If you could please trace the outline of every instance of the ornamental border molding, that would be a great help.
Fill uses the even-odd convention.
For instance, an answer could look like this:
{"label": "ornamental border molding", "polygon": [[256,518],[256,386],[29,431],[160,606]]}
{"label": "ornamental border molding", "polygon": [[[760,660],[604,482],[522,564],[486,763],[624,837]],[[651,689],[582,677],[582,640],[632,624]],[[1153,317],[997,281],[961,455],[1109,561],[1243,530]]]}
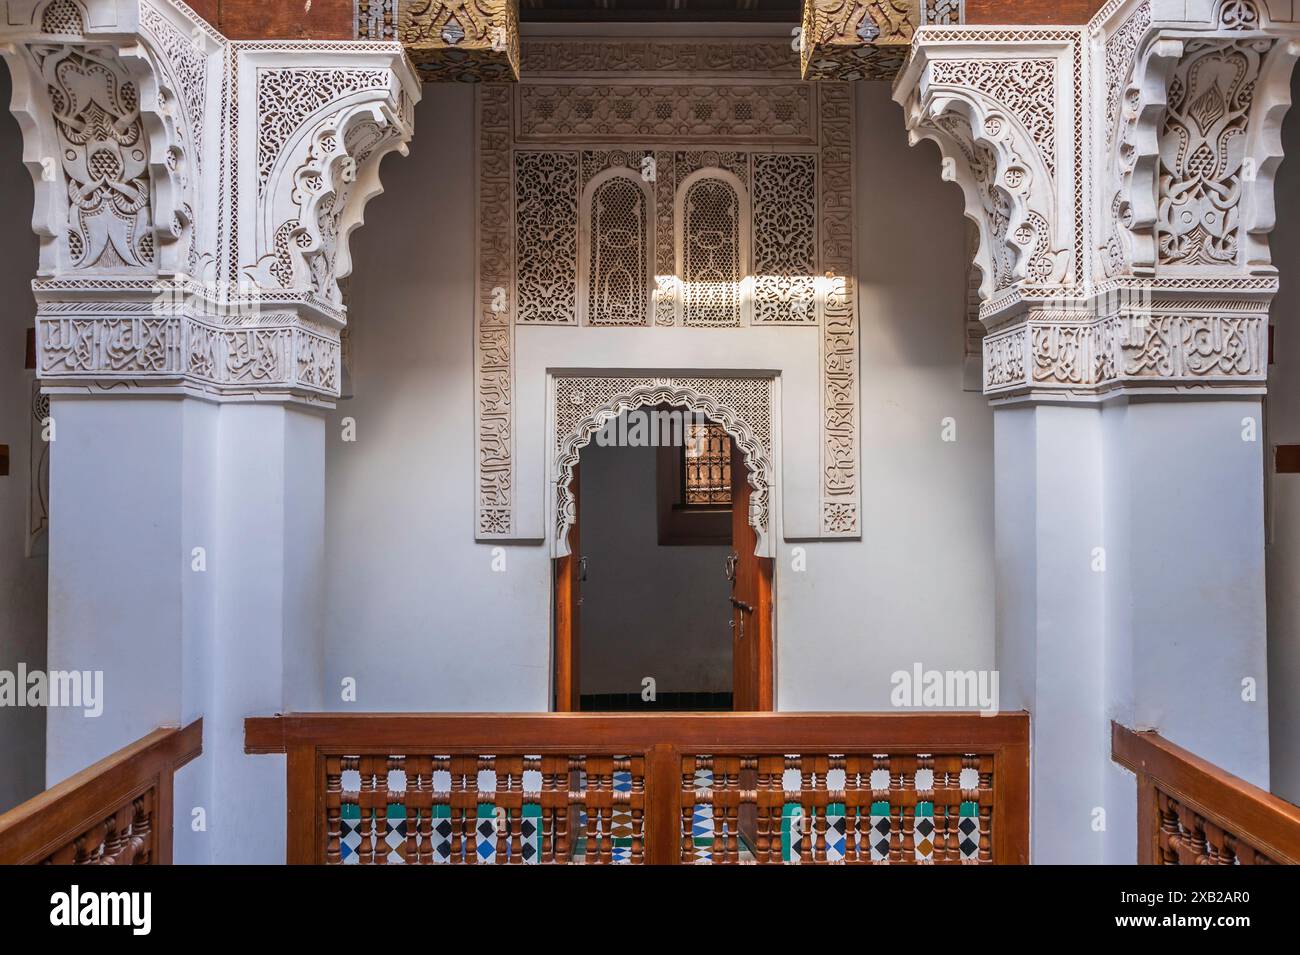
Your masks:
{"label": "ornamental border molding", "polygon": [[738,377],[680,377],[557,375],[551,378],[550,434],[548,444],[552,457],[549,477],[554,513],[548,525],[552,530],[552,557],[569,555],[569,530],[576,521],[576,502],[570,486],[581,451],[606,424],[629,411],[665,405],[694,412],[723,427],[745,457],[752,490],[748,520],[757,534],[756,556],[775,557],[772,496],[775,490],[775,469],[772,444],[775,418],[775,380],[770,376]]}

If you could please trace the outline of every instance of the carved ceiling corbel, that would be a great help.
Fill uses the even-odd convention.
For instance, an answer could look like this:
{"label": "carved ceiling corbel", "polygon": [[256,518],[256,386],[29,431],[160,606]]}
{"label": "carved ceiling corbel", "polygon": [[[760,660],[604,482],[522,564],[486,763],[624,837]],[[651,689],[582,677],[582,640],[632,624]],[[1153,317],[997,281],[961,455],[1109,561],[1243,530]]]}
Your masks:
{"label": "carved ceiling corbel", "polygon": [[988,43],[982,34],[972,34],[971,44],[960,44],[950,35],[932,44],[923,36],[916,39],[907,68],[895,85],[895,98],[903,107],[910,141],[932,140],[940,147],[945,178],[957,182],[963,192],[966,216],[975,223],[980,237],[975,261],[982,274],[980,293],[985,302],[985,321],[994,320],[987,304],[1069,293],[1078,282],[1077,223],[1073,215],[1079,182],[1076,154],[1075,97],[1077,46],[1067,34],[1051,40],[1043,39],[1027,50],[1004,42]]}

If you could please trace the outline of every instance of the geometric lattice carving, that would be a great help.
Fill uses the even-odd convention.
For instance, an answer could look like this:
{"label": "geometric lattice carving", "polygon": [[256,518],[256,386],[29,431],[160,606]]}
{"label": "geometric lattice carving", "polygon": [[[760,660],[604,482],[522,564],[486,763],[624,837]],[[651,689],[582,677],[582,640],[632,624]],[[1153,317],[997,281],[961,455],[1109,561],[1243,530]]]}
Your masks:
{"label": "geometric lattice carving", "polygon": [[680,254],[682,259],[681,277],[684,289],[684,321],[687,326],[737,326],[741,324],[742,284],[748,271],[742,249],[745,218],[738,186],[718,175],[706,175],[684,186],[679,213]]}
{"label": "geometric lattice carving", "polygon": [[576,278],[578,227],[578,154],[573,152],[538,152],[520,151],[515,154],[515,224],[517,251],[518,321],[525,324],[575,324],[577,299]]}
{"label": "geometric lattice carving", "polygon": [[653,224],[653,200],[642,187],[640,176],[614,174],[595,185],[591,191],[584,228],[589,236],[585,270],[586,320],[591,325],[649,325],[651,286],[650,257],[652,244],[648,236]]}

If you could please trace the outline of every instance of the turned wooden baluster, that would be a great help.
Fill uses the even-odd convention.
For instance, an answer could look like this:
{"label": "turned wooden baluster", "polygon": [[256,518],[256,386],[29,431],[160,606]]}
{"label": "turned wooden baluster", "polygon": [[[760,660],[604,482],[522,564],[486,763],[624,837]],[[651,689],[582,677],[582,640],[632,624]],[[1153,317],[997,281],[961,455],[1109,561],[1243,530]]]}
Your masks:
{"label": "turned wooden baluster", "polygon": [[862,815],[862,807],[864,796],[861,780],[862,761],[860,756],[850,755],[843,759],[845,778],[843,797],[845,809],[845,863],[849,865],[860,865],[869,860],[861,851],[862,846],[866,844],[865,825]]}
{"label": "turned wooden baluster", "polygon": [[432,850],[431,839],[431,758],[426,756],[407,756],[402,761],[406,779],[405,798],[407,834],[404,849],[404,857],[407,864],[426,865],[431,863]]}
{"label": "turned wooden baluster", "polygon": [[474,787],[470,788],[469,774],[476,771],[477,762],[473,757],[453,756],[450,760],[451,788],[450,800],[452,823],[452,859],[454,863],[472,865],[477,863],[476,833],[477,777],[475,776]]}
{"label": "turned wooden baluster", "polygon": [[1196,865],[1201,863],[1205,855],[1205,834],[1203,828],[1203,820],[1189,807],[1179,804],[1177,814],[1180,827],[1182,831],[1179,841],[1179,857],[1181,865]]}
{"label": "turned wooden baluster", "polygon": [[644,863],[645,840],[644,828],[645,818],[645,757],[635,757],[628,762],[632,775],[631,802],[632,836],[631,865],[640,865]]}
{"label": "turned wooden baluster", "polygon": [[777,801],[781,795],[779,781],[783,763],[781,757],[769,756],[760,756],[757,761],[757,781],[756,838],[755,855],[758,864],[771,864],[773,860],[773,819],[777,828],[776,839],[779,854],[781,804]]}
{"label": "turned wooden baluster", "polygon": [[993,791],[993,758],[985,756],[973,757],[979,780],[978,807],[980,822],[980,836],[978,850],[978,857],[980,864],[992,864],[992,813]]}
{"label": "turned wooden baluster", "polygon": [[[587,799],[586,794],[590,781],[585,772],[586,757],[581,756],[569,758],[569,816],[572,822],[574,845],[573,850],[574,860],[577,861],[577,844],[579,836],[579,826]],[[589,834],[582,859],[587,863],[592,847]],[[592,819],[588,813],[588,825]]]}
{"label": "turned wooden baluster", "polygon": [[325,861],[327,865],[341,864],[341,821],[342,787],[341,777],[343,758],[336,756],[325,757],[325,776],[326,780],[325,793],[326,831]]}
{"label": "turned wooden baluster", "polygon": [[[398,842],[394,851],[403,864],[413,864],[417,861],[414,849],[414,841],[411,834],[415,823],[411,816],[410,779],[406,778],[406,790],[385,789],[385,838],[387,838],[389,822],[388,820],[389,804],[401,806],[405,814],[407,836]],[[394,772],[401,772],[405,777],[405,756],[390,756],[387,761],[386,782]],[[412,849],[408,855],[408,843]],[[384,852],[387,859],[388,852]],[[396,834],[400,835],[400,829]]]}
{"label": "turned wooden baluster", "polygon": [[679,810],[681,821],[680,858],[681,864],[692,864],[695,860],[695,851],[693,827],[694,813],[699,796],[695,783],[695,771],[700,761],[696,756],[683,756],[682,760]]}
{"label": "turned wooden baluster", "polygon": [[392,764],[391,757],[376,757],[375,772],[374,802],[375,808],[375,865],[388,865],[389,847],[387,842],[388,830],[388,808],[390,797],[388,774]]}
{"label": "turned wooden baluster", "polygon": [[715,764],[725,780],[723,815],[725,820],[725,854],[721,861],[727,864],[739,864],[739,808],[743,797],[740,790],[740,780],[741,758],[733,756],[726,757],[715,757]]}
{"label": "turned wooden baluster", "polygon": [[568,767],[568,757],[544,756],[542,760],[543,785],[542,796],[543,813],[547,824],[548,836],[543,857],[545,863],[562,864],[567,863],[567,819],[568,807],[567,796],[568,786],[560,787],[560,778],[567,779]]}
{"label": "turned wooden baluster", "polygon": [[358,863],[364,865],[374,864],[376,852],[375,841],[375,781],[377,757],[369,756],[360,756],[359,761],[360,784],[358,798],[360,813],[359,827],[360,841],[358,848]]}
{"label": "turned wooden baluster", "polygon": [[[934,791],[936,779],[934,768],[934,762],[932,756],[925,754],[917,756],[916,765],[916,771],[913,777],[914,782],[920,778],[922,771],[927,771],[930,779],[929,788],[922,790],[919,783],[916,783],[916,801],[929,801],[935,806],[935,796]],[[931,850],[928,860],[923,864],[932,864],[937,858],[935,847],[937,832],[931,832]],[[935,811],[933,822],[937,824],[938,813]]]}
{"label": "turned wooden baluster", "polygon": [[[433,819],[445,820],[449,830],[454,829],[451,810],[451,785],[450,758],[445,756],[436,756],[431,759],[430,768],[430,815],[431,819],[430,830],[432,834],[438,823]],[[446,842],[447,864],[457,861],[453,852],[454,832],[449,831]],[[434,778],[444,773],[447,775],[448,785],[446,789],[435,785]],[[447,806],[447,814],[435,816],[434,807]],[[435,834],[430,836],[440,844],[443,838],[439,835]]]}
{"label": "turned wooden baluster", "polygon": [[897,774],[897,785],[894,790],[897,800],[900,835],[900,852],[897,862],[908,865],[915,864],[915,805],[916,801],[915,778],[917,757],[910,755],[892,757],[891,764]]}
{"label": "turned wooden baluster", "polygon": [[1177,812],[1177,804],[1165,793],[1157,792],[1157,804],[1160,826],[1158,845],[1163,865],[1179,865],[1178,849],[1180,840],[1180,835]]}
{"label": "turned wooden baluster", "polygon": [[800,782],[800,790],[795,799],[802,809],[802,816],[800,821],[802,834],[800,857],[800,864],[813,864],[816,839],[816,810],[811,797],[814,785],[813,778],[813,758],[805,755],[796,756]]}
{"label": "turned wooden baluster", "polygon": [[[507,826],[502,814],[503,807],[500,801],[502,777],[496,770],[497,762],[495,756],[486,755],[478,757],[476,781],[485,772],[491,773],[496,782],[491,792],[478,791],[478,802],[489,804],[492,817],[492,833],[491,838],[494,843],[492,864],[499,865],[507,864],[508,858],[508,845]],[[481,824],[476,807],[474,814],[476,827]]]}
{"label": "turned wooden baluster", "polygon": [[904,777],[899,765],[892,755],[882,757],[881,766],[887,774],[888,786],[884,793],[884,799],[887,803],[890,822],[890,832],[888,858],[890,864],[901,864],[903,860],[904,831],[903,822],[903,801]]}
{"label": "turned wooden baluster", "polygon": [[[523,864],[522,839],[523,804],[523,785],[522,781],[523,767],[523,758],[518,756],[497,756],[496,763],[498,778],[498,805],[503,806],[506,814],[509,850],[508,864],[513,865]],[[502,778],[505,782],[504,794],[501,789]],[[506,861],[498,858],[498,863]]]}

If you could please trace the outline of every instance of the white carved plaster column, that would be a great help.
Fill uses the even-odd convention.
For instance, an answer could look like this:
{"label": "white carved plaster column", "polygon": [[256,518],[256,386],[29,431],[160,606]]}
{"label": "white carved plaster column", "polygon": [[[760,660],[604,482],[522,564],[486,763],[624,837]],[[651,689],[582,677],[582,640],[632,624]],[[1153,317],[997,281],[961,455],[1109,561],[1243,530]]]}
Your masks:
{"label": "white carved plaster column", "polygon": [[[104,671],[104,714],[88,720],[77,709],[48,712],[47,783],[56,782],[158,726],[205,717],[204,754],[178,777],[175,844],[177,861],[283,861],[283,766],[243,755],[243,717],[322,705],[319,613],[323,597],[324,411],[339,395],[339,338],[347,317],[337,283],[350,272],[348,237],[379,187],[379,161],[410,140],[419,84],[397,42],[230,42],[174,0],[12,0],[0,4],[0,47],[14,80],[13,111],[24,133],[24,161],[34,176],[41,255],[35,282],[38,374],[52,405],[49,668]],[[191,831],[191,808],[205,809],[207,832]]]}
{"label": "white carved plaster column", "polygon": [[[1274,222],[1272,181],[1282,156],[1279,135],[1300,40],[1290,3],[1237,0],[1110,0],[1087,27],[920,28],[894,91],[912,136],[937,141],[979,233],[985,390],[995,406],[998,642],[1004,706],[1033,712],[1033,856],[1036,861],[1133,861],[1134,781],[1109,760],[1109,721],[1150,729],[1257,783],[1268,785],[1261,399],[1266,377],[1268,309],[1278,282],[1266,241]],[[1256,701],[1243,701],[1243,681],[1254,681]],[[1105,831],[1094,828],[1097,808],[1106,810]]]}

